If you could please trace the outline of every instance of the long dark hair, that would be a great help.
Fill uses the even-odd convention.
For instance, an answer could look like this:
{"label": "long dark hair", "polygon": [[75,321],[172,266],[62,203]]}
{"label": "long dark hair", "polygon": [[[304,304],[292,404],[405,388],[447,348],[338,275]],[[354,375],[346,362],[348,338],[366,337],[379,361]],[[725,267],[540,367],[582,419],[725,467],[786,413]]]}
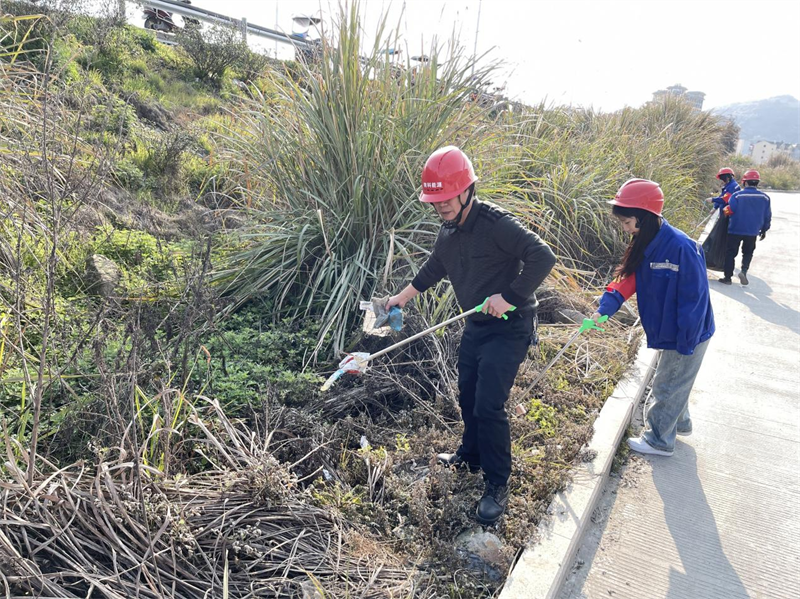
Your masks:
{"label": "long dark hair", "polygon": [[634,273],[644,259],[644,252],[660,229],[660,217],[648,211],[637,208],[627,208],[614,205],[612,211],[615,216],[627,218],[636,218],[639,229],[638,233],[632,238],[624,254],[622,262],[615,271],[616,276],[624,278]]}

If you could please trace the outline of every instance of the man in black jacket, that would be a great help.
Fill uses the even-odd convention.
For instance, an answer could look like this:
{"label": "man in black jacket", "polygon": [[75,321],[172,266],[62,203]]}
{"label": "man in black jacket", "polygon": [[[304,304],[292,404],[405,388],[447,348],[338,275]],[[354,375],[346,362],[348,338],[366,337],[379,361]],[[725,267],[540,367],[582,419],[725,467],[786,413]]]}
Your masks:
{"label": "man in black jacket", "polygon": [[486,488],[477,510],[477,519],[484,524],[493,524],[503,515],[508,499],[507,485],[511,470],[510,428],[504,406],[520,365],[535,334],[537,300],[534,293],[555,264],[556,259],[549,246],[506,211],[474,198],[476,178],[471,162],[463,152],[452,145],[435,151],[428,160],[423,171],[420,201],[433,204],[443,223],[430,256],[411,283],[398,294],[390,298],[386,308],[396,305],[402,307],[411,299],[448,276],[462,309],[471,309],[488,298],[481,313],[469,316],[461,342],[458,365],[459,400],[464,426],[461,445],[455,453],[438,454],[439,461],[476,472],[483,469]]}

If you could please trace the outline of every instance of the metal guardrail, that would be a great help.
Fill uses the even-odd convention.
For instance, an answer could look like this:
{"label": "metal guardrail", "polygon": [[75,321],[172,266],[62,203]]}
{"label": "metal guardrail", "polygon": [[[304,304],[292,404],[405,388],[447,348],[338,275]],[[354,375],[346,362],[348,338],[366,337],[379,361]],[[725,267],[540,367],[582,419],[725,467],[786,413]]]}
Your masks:
{"label": "metal guardrail", "polygon": [[136,0],[136,3],[143,7],[150,7],[163,10],[209,23],[233,26],[241,30],[244,36],[253,35],[275,41],[305,48],[310,44],[302,38],[280,32],[273,29],[250,23],[244,18],[238,19],[197,7],[172,0]]}

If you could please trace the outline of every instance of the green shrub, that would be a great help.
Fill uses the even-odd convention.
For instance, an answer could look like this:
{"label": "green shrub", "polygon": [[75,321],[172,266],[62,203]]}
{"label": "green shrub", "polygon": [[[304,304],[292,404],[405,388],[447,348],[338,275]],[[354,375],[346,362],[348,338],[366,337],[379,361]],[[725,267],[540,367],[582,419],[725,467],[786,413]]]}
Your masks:
{"label": "green shrub", "polygon": [[157,43],[152,33],[143,31],[137,28],[120,23],[113,19],[97,19],[89,17],[76,17],[70,23],[70,28],[79,42],[86,47],[77,59],[80,65],[86,69],[93,69],[100,73],[107,83],[121,82],[130,77],[147,74],[158,60]]}
{"label": "green shrub", "polygon": [[115,261],[122,271],[122,288],[127,291],[139,291],[159,283],[175,281],[177,277],[182,271],[182,264],[190,253],[190,248],[185,244],[160,240],[145,231],[116,229],[110,226],[104,226],[99,228],[91,241],[86,247],[86,255],[97,253]]}
{"label": "green shrub", "polygon": [[239,59],[233,66],[242,79],[249,82],[255,82],[274,64],[281,64],[263,53],[247,50],[243,51]]}
{"label": "green shrub", "polygon": [[91,113],[89,127],[94,130],[110,132],[122,136],[128,136],[131,132],[134,125],[137,121],[137,117],[134,108],[127,103],[117,98],[110,98],[107,102],[93,106]]}
{"label": "green shrub", "polygon": [[180,30],[177,34],[177,38],[182,49],[193,65],[193,72],[196,77],[219,84],[227,69],[239,64],[253,64],[252,54],[242,36],[241,32],[235,28],[219,25],[215,25],[204,30],[194,27],[187,27]]}
{"label": "green shrub", "polygon": [[531,421],[536,422],[543,436],[547,438],[552,437],[556,435],[559,423],[558,412],[555,408],[543,403],[541,400],[533,398],[529,403],[528,410],[526,414],[526,418]]}
{"label": "green shrub", "polygon": [[112,171],[114,179],[119,186],[130,191],[135,192],[145,189],[145,177],[143,172],[134,162],[127,158],[123,158],[114,163]]}
{"label": "green shrub", "polygon": [[200,341],[208,352],[209,359],[208,370],[194,372],[193,379],[195,388],[204,388],[206,394],[217,399],[228,409],[237,412],[260,403],[267,393],[273,393],[283,402],[289,404],[303,404],[317,393],[320,383],[319,377],[304,368],[319,331],[319,323],[313,320],[297,321],[287,320],[273,324],[270,305],[252,303],[230,316],[220,325],[218,334]]}
{"label": "green shrub", "polygon": [[[520,191],[517,195],[523,201],[514,208],[537,228],[542,236],[555,247],[560,259],[571,266],[594,269],[617,259],[624,241],[617,227],[611,224],[609,210],[605,203],[625,180],[636,177],[648,178],[659,182],[666,196],[665,216],[674,224],[690,233],[702,215],[705,206],[698,199],[704,195],[711,172],[722,155],[728,123],[707,113],[699,112],[680,100],[670,99],[638,108],[628,108],[608,114],[585,110],[540,107],[512,117],[510,125],[519,127],[514,146],[520,148]],[[513,171],[505,175],[513,178]]]}
{"label": "green shrub", "polygon": [[[168,208],[170,197],[184,191],[186,187],[184,167],[186,153],[194,143],[193,137],[184,130],[177,130],[166,134],[149,133],[138,138],[133,150],[126,155],[126,161],[135,166],[142,174],[141,184],[138,189],[155,192],[164,202],[164,208]],[[139,183],[138,174],[124,165],[119,173],[121,180],[131,184],[128,189],[135,190]]]}
{"label": "green shrub", "polygon": [[220,163],[210,164],[208,160],[196,155],[187,155],[184,161],[183,167],[189,192],[195,197],[200,196],[208,190],[224,190],[227,184],[224,178],[224,168]]}

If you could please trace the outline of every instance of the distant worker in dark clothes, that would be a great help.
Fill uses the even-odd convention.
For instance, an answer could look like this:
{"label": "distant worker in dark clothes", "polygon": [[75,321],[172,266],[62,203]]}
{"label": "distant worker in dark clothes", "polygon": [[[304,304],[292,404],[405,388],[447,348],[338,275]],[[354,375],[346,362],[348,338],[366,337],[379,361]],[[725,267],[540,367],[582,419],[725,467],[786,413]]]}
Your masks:
{"label": "distant worker in dark clothes", "polygon": [[756,245],[756,236],[763,240],[771,225],[771,203],[768,195],[757,189],[760,179],[760,173],[755,170],[748,170],[743,177],[744,189],[733,194],[724,210],[729,219],[724,276],[718,281],[730,286],[735,266],[735,260],[741,244],[742,250],[742,260],[739,278],[742,285],[749,285],[747,275]]}
{"label": "distant worker in dark clothes", "polygon": [[711,231],[703,243],[703,249],[705,254],[707,268],[723,271],[727,244],[728,217],[724,214],[724,209],[733,193],[741,189],[735,178],[734,171],[728,167],[722,167],[717,174],[717,178],[722,181],[722,188],[719,196],[707,199],[719,210],[717,219]]}
{"label": "distant worker in dark clothes", "polygon": [[387,307],[400,306],[446,277],[450,280],[460,305],[465,310],[479,305],[488,297],[483,312],[468,317],[459,350],[458,371],[459,402],[464,426],[461,444],[456,453],[444,453],[436,456],[443,463],[475,472],[484,470],[485,490],[476,512],[478,521],[489,526],[503,515],[508,499],[508,483],[512,465],[509,421],[504,407],[519,368],[535,335],[537,300],[534,293],[557,261],[549,246],[508,212],[494,205],[475,199],[476,174],[468,157],[456,147],[448,146],[433,152],[423,169],[420,201],[432,204],[443,222],[430,256],[411,283],[388,301]]}

